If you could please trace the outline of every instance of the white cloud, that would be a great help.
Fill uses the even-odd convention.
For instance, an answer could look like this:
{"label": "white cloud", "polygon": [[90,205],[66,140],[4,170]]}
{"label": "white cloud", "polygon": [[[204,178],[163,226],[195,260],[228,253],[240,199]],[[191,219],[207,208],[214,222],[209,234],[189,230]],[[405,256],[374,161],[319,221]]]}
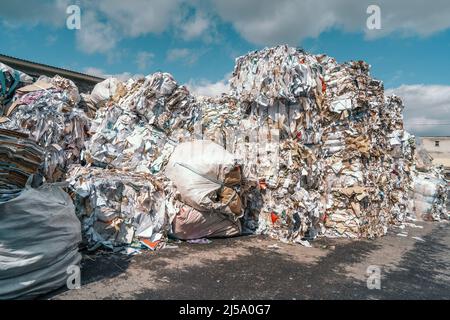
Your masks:
{"label": "white cloud", "polygon": [[183,61],[188,64],[192,64],[195,63],[202,54],[201,50],[193,50],[186,48],[175,48],[167,51],[166,58],[169,62],[182,61]]}
{"label": "white cloud", "polygon": [[418,84],[416,85],[403,85],[397,88],[385,90],[387,95],[395,94],[402,98],[405,105],[404,114],[406,129],[419,136],[428,135],[450,135],[450,86],[438,85],[428,85]]}
{"label": "white cloud", "polygon": [[231,23],[234,27],[244,38],[253,43],[264,45],[268,45],[280,43],[298,44],[301,39],[307,36],[316,36],[322,31],[334,24],[334,16],[327,13],[331,10],[324,10],[318,1],[293,1],[283,0],[279,1],[265,0],[257,0],[243,1],[237,0],[223,1],[215,0],[214,2],[217,12],[221,18]]}
{"label": "white cloud", "polygon": [[[116,47],[117,43],[125,38],[130,38],[169,31],[178,35],[185,40],[201,39],[208,42],[217,34],[216,23],[223,22],[230,23],[243,38],[258,45],[270,45],[284,43],[298,45],[302,39],[319,36],[323,32],[335,28],[345,31],[362,32],[369,38],[380,37],[395,33],[405,36],[417,35],[425,37],[440,31],[450,28],[450,0],[435,0],[425,6],[423,0],[379,0],[375,2],[381,9],[381,30],[370,31],[366,28],[367,6],[374,4],[373,0],[277,0],[214,0],[210,2],[198,0],[120,0],[98,1],[79,0],[75,2],[81,6],[82,29],[77,37],[78,47],[88,53],[99,52],[103,53]],[[12,26],[26,22],[33,24],[44,23],[64,27],[66,15],[65,10],[70,0],[28,0],[25,11],[21,1],[4,1],[1,6],[0,16],[4,25]]]}
{"label": "white cloud", "polygon": [[94,76],[106,78],[107,77],[105,73],[102,69],[94,67],[88,67],[83,70],[83,73]]}
{"label": "white cloud", "polygon": [[382,28],[377,32],[367,32],[368,37],[378,37],[397,32],[404,36],[410,36],[415,35],[424,36],[428,36],[437,32],[450,28],[450,19],[448,18],[450,14],[450,2],[447,0],[436,0],[425,3],[420,0],[406,0],[396,1],[384,0],[377,3],[381,8]]}
{"label": "white cloud", "polygon": [[103,53],[107,53],[114,48],[119,39],[113,27],[109,24],[100,21],[95,13],[89,10],[88,12],[82,13],[81,24],[81,29],[76,31],[77,44],[79,49],[87,53],[94,53],[98,52]]}
{"label": "white cloud", "polygon": [[176,49],[172,49],[167,52],[167,58],[169,61],[173,61],[185,58],[190,54],[190,50],[186,48],[174,48]]}
{"label": "white cloud", "polygon": [[130,0],[126,1],[120,0],[109,0],[107,1],[96,1],[97,9],[107,17],[110,22],[117,30],[122,32],[128,36],[134,37],[151,33],[160,33],[166,30],[173,20],[174,17],[179,13],[181,0]]}
{"label": "white cloud", "polygon": [[132,74],[128,72],[125,72],[117,74],[110,74],[106,72],[102,69],[94,67],[88,67],[83,70],[83,73],[90,75],[91,75],[104,78],[109,78],[111,77],[116,78],[122,81],[126,81],[131,78],[139,78],[144,77],[144,75],[138,74]]}
{"label": "white cloud", "polygon": [[183,24],[180,25],[179,30],[181,37],[185,40],[190,40],[201,36],[206,33],[206,32],[210,27],[210,19],[209,19],[201,13],[197,13],[195,16],[188,20]]}
{"label": "white cloud", "polygon": [[223,93],[229,93],[229,86],[228,81],[231,75],[231,73],[225,76],[222,80],[215,82],[211,82],[207,80],[203,80],[197,81],[191,79],[186,85],[190,91],[194,94],[198,95],[216,97],[214,96],[219,96]]}
{"label": "white cloud", "polygon": [[143,51],[139,51],[136,57],[136,63],[140,71],[146,71],[150,64],[151,65],[153,61],[154,55],[152,52]]}
{"label": "white cloud", "polygon": [[237,0],[214,0],[215,9],[222,19],[230,22],[239,33],[250,42],[262,45],[285,43],[296,45],[303,39],[309,37],[317,37],[321,33],[332,28],[337,28],[346,31],[364,32],[368,38],[383,36],[394,32],[398,32],[403,35],[411,35],[415,34],[426,36],[450,27],[450,2],[446,0],[437,0],[427,6],[420,0],[379,0],[375,3],[381,7],[381,30],[368,30],[365,25],[369,16],[366,12],[368,6],[374,3],[370,0],[355,1],[351,0],[306,0],[302,1],[292,0],[282,0],[278,1],[266,0],[249,0],[245,1]]}
{"label": "white cloud", "polygon": [[25,23],[33,25],[43,23],[57,26],[61,26],[65,25],[66,17],[66,13],[65,11],[69,2],[68,0],[27,0],[25,4],[23,1],[1,1],[0,8],[0,17],[4,19],[8,26],[20,26],[21,23]]}
{"label": "white cloud", "polygon": [[48,35],[45,40],[46,44],[46,45],[50,46],[54,44],[58,39],[59,38],[55,35]]}
{"label": "white cloud", "polygon": [[[182,0],[117,0],[99,1],[79,0],[75,3],[81,7],[81,29],[76,32],[77,48],[87,53],[105,53],[115,48],[118,42],[125,38],[132,38],[152,33],[157,34],[165,31],[172,26],[177,17],[180,16]],[[4,19],[3,24],[10,27],[19,26],[24,23],[35,25],[40,24],[54,25],[64,28],[67,16],[66,9],[69,4],[74,4],[67,0],[30,0],[25,4],[28,9],[24,10],[24,4],[20,1],[12,1],[1,3],[0,18]]]}
{"label": "white cloud", "polygon": [[[197,1],[193,0],[189,1],[183,0],[129,0],[131,1],[115,0],[90,2],[83,0],[83,8],[92,15],[86,19],[82,16],[82,25],[88,24],[87,29],[94,31],[98,26],[102,26],[105,30],[102,35],[97,36],[103,38],[110,43],[108,50],[113,49],[120,40],[127,38],[133,38],[150,34],[158,34],[170,30],[180,33],[183,39],[187,40],[191,40],[197,37],[204,36],[210,23],[205,15],[197,13],[192,18],[188,19],[183,18],[187,7],[192,8],[197,5]],[[96,52],[106,52],[102,49],[106,46],[88,46],[84,44],[96,35],[85,36],[88,40],[81,38],[78,39],[81,44],[80,48],[84,51],[89,53]],[[197,55],[191,55],[187,63],[192,63],[196,61]],[[97,19],[91,19],[92,16]]]}

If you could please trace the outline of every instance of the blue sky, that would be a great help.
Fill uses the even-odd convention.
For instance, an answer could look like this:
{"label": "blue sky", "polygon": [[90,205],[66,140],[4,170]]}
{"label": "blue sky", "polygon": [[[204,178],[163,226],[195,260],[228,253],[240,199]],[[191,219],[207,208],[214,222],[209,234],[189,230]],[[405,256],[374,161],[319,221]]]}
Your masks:
{"label": "blue sky", "polygon": [[[381,10],[381,30],[369,30],[365,24],[369,14],[365,11],[372,1],[344,0],[340,1],[252,0],[205,1],[199,0],[133,0],[129,1],[109,0],[90,1],[48,0],[8,1],[0,0],[0,40],[0,53],[92,74],[119,76],[125,78],[135,74],[147,74],[157,71],[171,72],[180,83],[186,83],[194,92],[216,94],[226,90],[226,81],[233,68],[235,58],[250,51],[273,45],[286,43],[314,53],[326,53],[341,62],[362,59],[371,64],[373,76],[384,81],[387,91],[402,96],[406,104],[405,117],[408,129],[420,135],[450,135],[450,97],[450,1],[381,0],[376,2]],[[67,6],[77,4],[81,10],[81,30],[69,30],[66,26]]]}

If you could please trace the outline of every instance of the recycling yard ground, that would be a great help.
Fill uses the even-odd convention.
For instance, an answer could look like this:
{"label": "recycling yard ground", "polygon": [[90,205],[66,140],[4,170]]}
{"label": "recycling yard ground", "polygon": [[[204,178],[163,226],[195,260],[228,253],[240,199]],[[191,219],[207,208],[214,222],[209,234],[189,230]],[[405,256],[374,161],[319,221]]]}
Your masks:
{"label": "recycling yard ground", "polygon": [[[407,226],[404,230],[392,228],[387,236],[374,240],[321,239],[314,241],[312,248],[288,244],[258,236],[252,236],[224,239],[216,239],[210,244],[178,244],[178,248],[166,249],[156,252],[147,251],[137,256],[110,254],[84,256],[82,266],[81,289],[55,292],[44,298],[51,299],[450,299],[450,223],[414,222],[417,227]],[[366,270],[371,264],[381,267],[381,289],[368,290]],[[398,236],[401,232],[408,236]]]}

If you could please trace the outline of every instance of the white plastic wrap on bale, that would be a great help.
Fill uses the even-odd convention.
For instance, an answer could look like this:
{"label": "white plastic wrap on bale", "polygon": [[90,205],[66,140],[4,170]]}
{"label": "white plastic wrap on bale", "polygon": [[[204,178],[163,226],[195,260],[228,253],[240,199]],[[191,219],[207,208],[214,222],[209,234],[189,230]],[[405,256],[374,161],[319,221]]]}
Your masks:
{"label": "white plastic wrap on bale", "polygon": [[0,203],[0,299],[30,298],[47,293],[65,285],[69,275],[67,271],[69,266],[78,265],[82,258],[78,250],[78,246],[81,241],[81,225],[75,214],[75,209],[70,196],[57,186],[45,185],[35,189],[28,187],[17,197],[9,201]]}
{"label": "white plastic wrap on bale", "polygon": [[414,202],[414,207],[416,215],[416,219],[423,220],[424,217],[430,214],[433,207],[432,203],[426,201],[420,200],[417,197]]}
{"label": "white plastic wrap on bale", "polygon": [[207,140],[197,140],[190,142],[185,142],[178,145],[172,154],[165,170],[166,176],[171,179],[180,194],[183,201],[192,207],[198,210],[221,210],[221,205],[213,202],[210,198],[211,195],[221,188],[224,177],[235,165],[234,156],[223,148],[211,141]]}
{"label": "white plastic wrap on bale", "polygon": [[419,175],[414,180],[415,186],[415,190],[418,195],[421,195],[427,197],[434,197],[437,191],[437,186],[440,182],[439,180],[430,176]]}
{"label": "white plastic wrap on bale", "polygon": [[445,180],[439,178],[430,173],[418,173],[414,178],[414,210],[416,218],[427,220],[439,220],[445,217],[445,199],[442,199],[446,183]]}
{"label": "white plastic wrap on bale", "polygon": [[92,101],[96,104],[97,104],[105,100],[107,100],[114,95],[116,91],[118,86],[121,82],[118,79],[114,78],[109,78],[97,84],[96,84],[92,91],[90,96]]}

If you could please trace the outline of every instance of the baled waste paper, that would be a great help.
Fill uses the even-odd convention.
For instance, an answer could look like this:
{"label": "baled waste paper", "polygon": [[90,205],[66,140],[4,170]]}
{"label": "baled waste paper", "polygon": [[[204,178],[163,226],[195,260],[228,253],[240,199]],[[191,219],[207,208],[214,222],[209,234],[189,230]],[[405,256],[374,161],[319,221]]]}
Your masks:
{"label": "baled waste paper", "polygon": [[449,220],[450,217],[447,209],[448,193],[448,182],[444,179],[443,168],[439,166],[433,165],[433,158],[428,154],[420,140],[416,145],[414,156],[415,168],[413,175],[413,188],[410,192],[409,199],[409,210],[412,214],[413,218],[421,220],[435,221],[439,221],[443,219]]}
{"label": "baled waste paper", "polygon": [[2,116],[7,108],[11,102],[16,90],[24,86],[33,82],[33,78],[30,76],[24,73],[14,69],[0,62],[0,123],[2,120]]}
{"label": "baled waste paper", "polygon": [[41,146],[46,148],[45,174],[48,181],[59,181],[63,180],[67,166],[80,160],[80,151],[84,148],[89,123],[86,114],[81,109],[77,108],[80,98],[77,88],[73,82],[58,76],[51,78],[42,76],[34,83],[16,90],[12,103],[5,112],[6,120],[0,124],[0,128],[13,130],[26,133]]}
{"label": "baled waste paper", "polygon": [[414,194],[414,160],[415,138],[403,129],[403,103],[397,96],[385,97],[383,83],[370,77],[370,66],[361,60],[341,64],[327,55],[313,55],[296,48],[278,46],[253,52],[238,58],[230,82],[230,93],[217,97],[204,97],[192,95],[185,86],[178,84],[170,74],[161,72],[123,82],[110,78],[98,84],[90,94],[79,95],[76,86],[69,80],[56,76],[52,78],[42,77],[33,84],[16,89],[1,122],[0,127],[27,133],[45,151],[44,172],[46,181],[66,180],[82,227],[84,239],[92,250],[101,246],[114,249],[125,247],[134,252],[140,249],[161,247],[168,236],[196,241],[196,238],[238,235],[242,232],[268,235],[277,239],[305,244],[317,237],[373,238],[384,235],[390,225],[402,223],[411,212],[409,205]]}
{"label": "baled waste paper", "polygon": [[268,233],[280,239],[299,240],[312,239],[319,234],[334,237],[375,237],[385,234],[389,224],[402,221],[407,212],[407,193],[411,185],[411,173],[413,138],[403,129],[402,102],[396,97],[385,98],[382,83],[370,77],[368,65],[363,62],[337,63],[333,58],[322,55],[312,56],[298,49],[280,46],[251,53],[238,59],[230,84],[232,94],[255,122],[254,130],[278,131],[280,157],[276,161],[279,167],[260,171],[259,178],[263,207],[258,224],[258,232]]}
{"label": "baled waste paper", "polygon": [[414,154],[414,162],[416,171],[421,172],[434,172],[436,176],[437,172],[436,173],[436,168],[433,164],[433,158],[426,150],[420,138],[416,142],[416,146]]}
{"label": "baled waste paper", "polygon": [[[178,142],[177,130],[185,127],[190,128],[195,121],[195,116],[193,100],[186,88],[177,84],[170,74],[164,73],[157,73],[141,79],[131,79],[118,89],[115,93],[104,105],[100,106],[90,128],[92,136],[86,143],[82,158],[89,164],[90,168],[76,167],[69,172],[68,177],[75,196],[75,202],[79,212],[83,218],[85,231],[91,247],[101,244],[109,247],[132,245],[144,239],[154,243],[166,236],[169,230],[167,223],[170,209],[175,215],[174,207],[164,203],[170,199],[171,189],[164,194],[168,181],[161,173]],[[151,209],[149,205],[159,207]],[[123,201],[127,203],[125,207]]]}
{"label": "baled waste paper", "polygon": [[186,87],[178,84],[170,74],[158,72],[144,78],[135,80],[131,79],[125,84],[125,88],[117,93],[118,97],[113,97],[114,100],[118,99],[116,107],[133,112],[148,124],[168,133],[176,129],[178,129],[196,120],[193,107],[193,98],[188,91]]}
{"label": "baled waste paper", "polygon": [[28,135],[10,130],[0,129],[0,201],[4,201],[9,200],[19,195],[24,187],[30,176],[42,174],[45,157],[45,150],[39,146],[32,140],[28,139]]}
{"label": "baled waste paper", "polygon": [[174,144],[170,140],[176,141],[176,135],[173,131],[184,127],[191,128],[196,120],[193,99],[189,94],[186,88],[178,85],[168,73],[157,73],[138,80],[130,79],[125,85],[123,90],[118,92],[109,102],[106,107],[99,109],[95,118],[92,123],[91,131],[94,133],[92,137],[86,144],[86,161],[96,166],[116,168],[148,173],[156,173],[160,171],[163,164],[173,150]]}
{"label": "baled waste paper", "polygon": [[74,194],[74,201],[76,208],[76,212],[82,223],[83,233],[90,249],[98,247],[102,245],[108,248],[130,245],[134,242],[139,242],[139,238],[148,238],[153,242],[158,241],[167,234],[167,217],[163,184],[156,178],[147,174],[132,172],[126,172],[114,169],[105,169],[75,165],[70,167],[68,172],[70,188]]}

